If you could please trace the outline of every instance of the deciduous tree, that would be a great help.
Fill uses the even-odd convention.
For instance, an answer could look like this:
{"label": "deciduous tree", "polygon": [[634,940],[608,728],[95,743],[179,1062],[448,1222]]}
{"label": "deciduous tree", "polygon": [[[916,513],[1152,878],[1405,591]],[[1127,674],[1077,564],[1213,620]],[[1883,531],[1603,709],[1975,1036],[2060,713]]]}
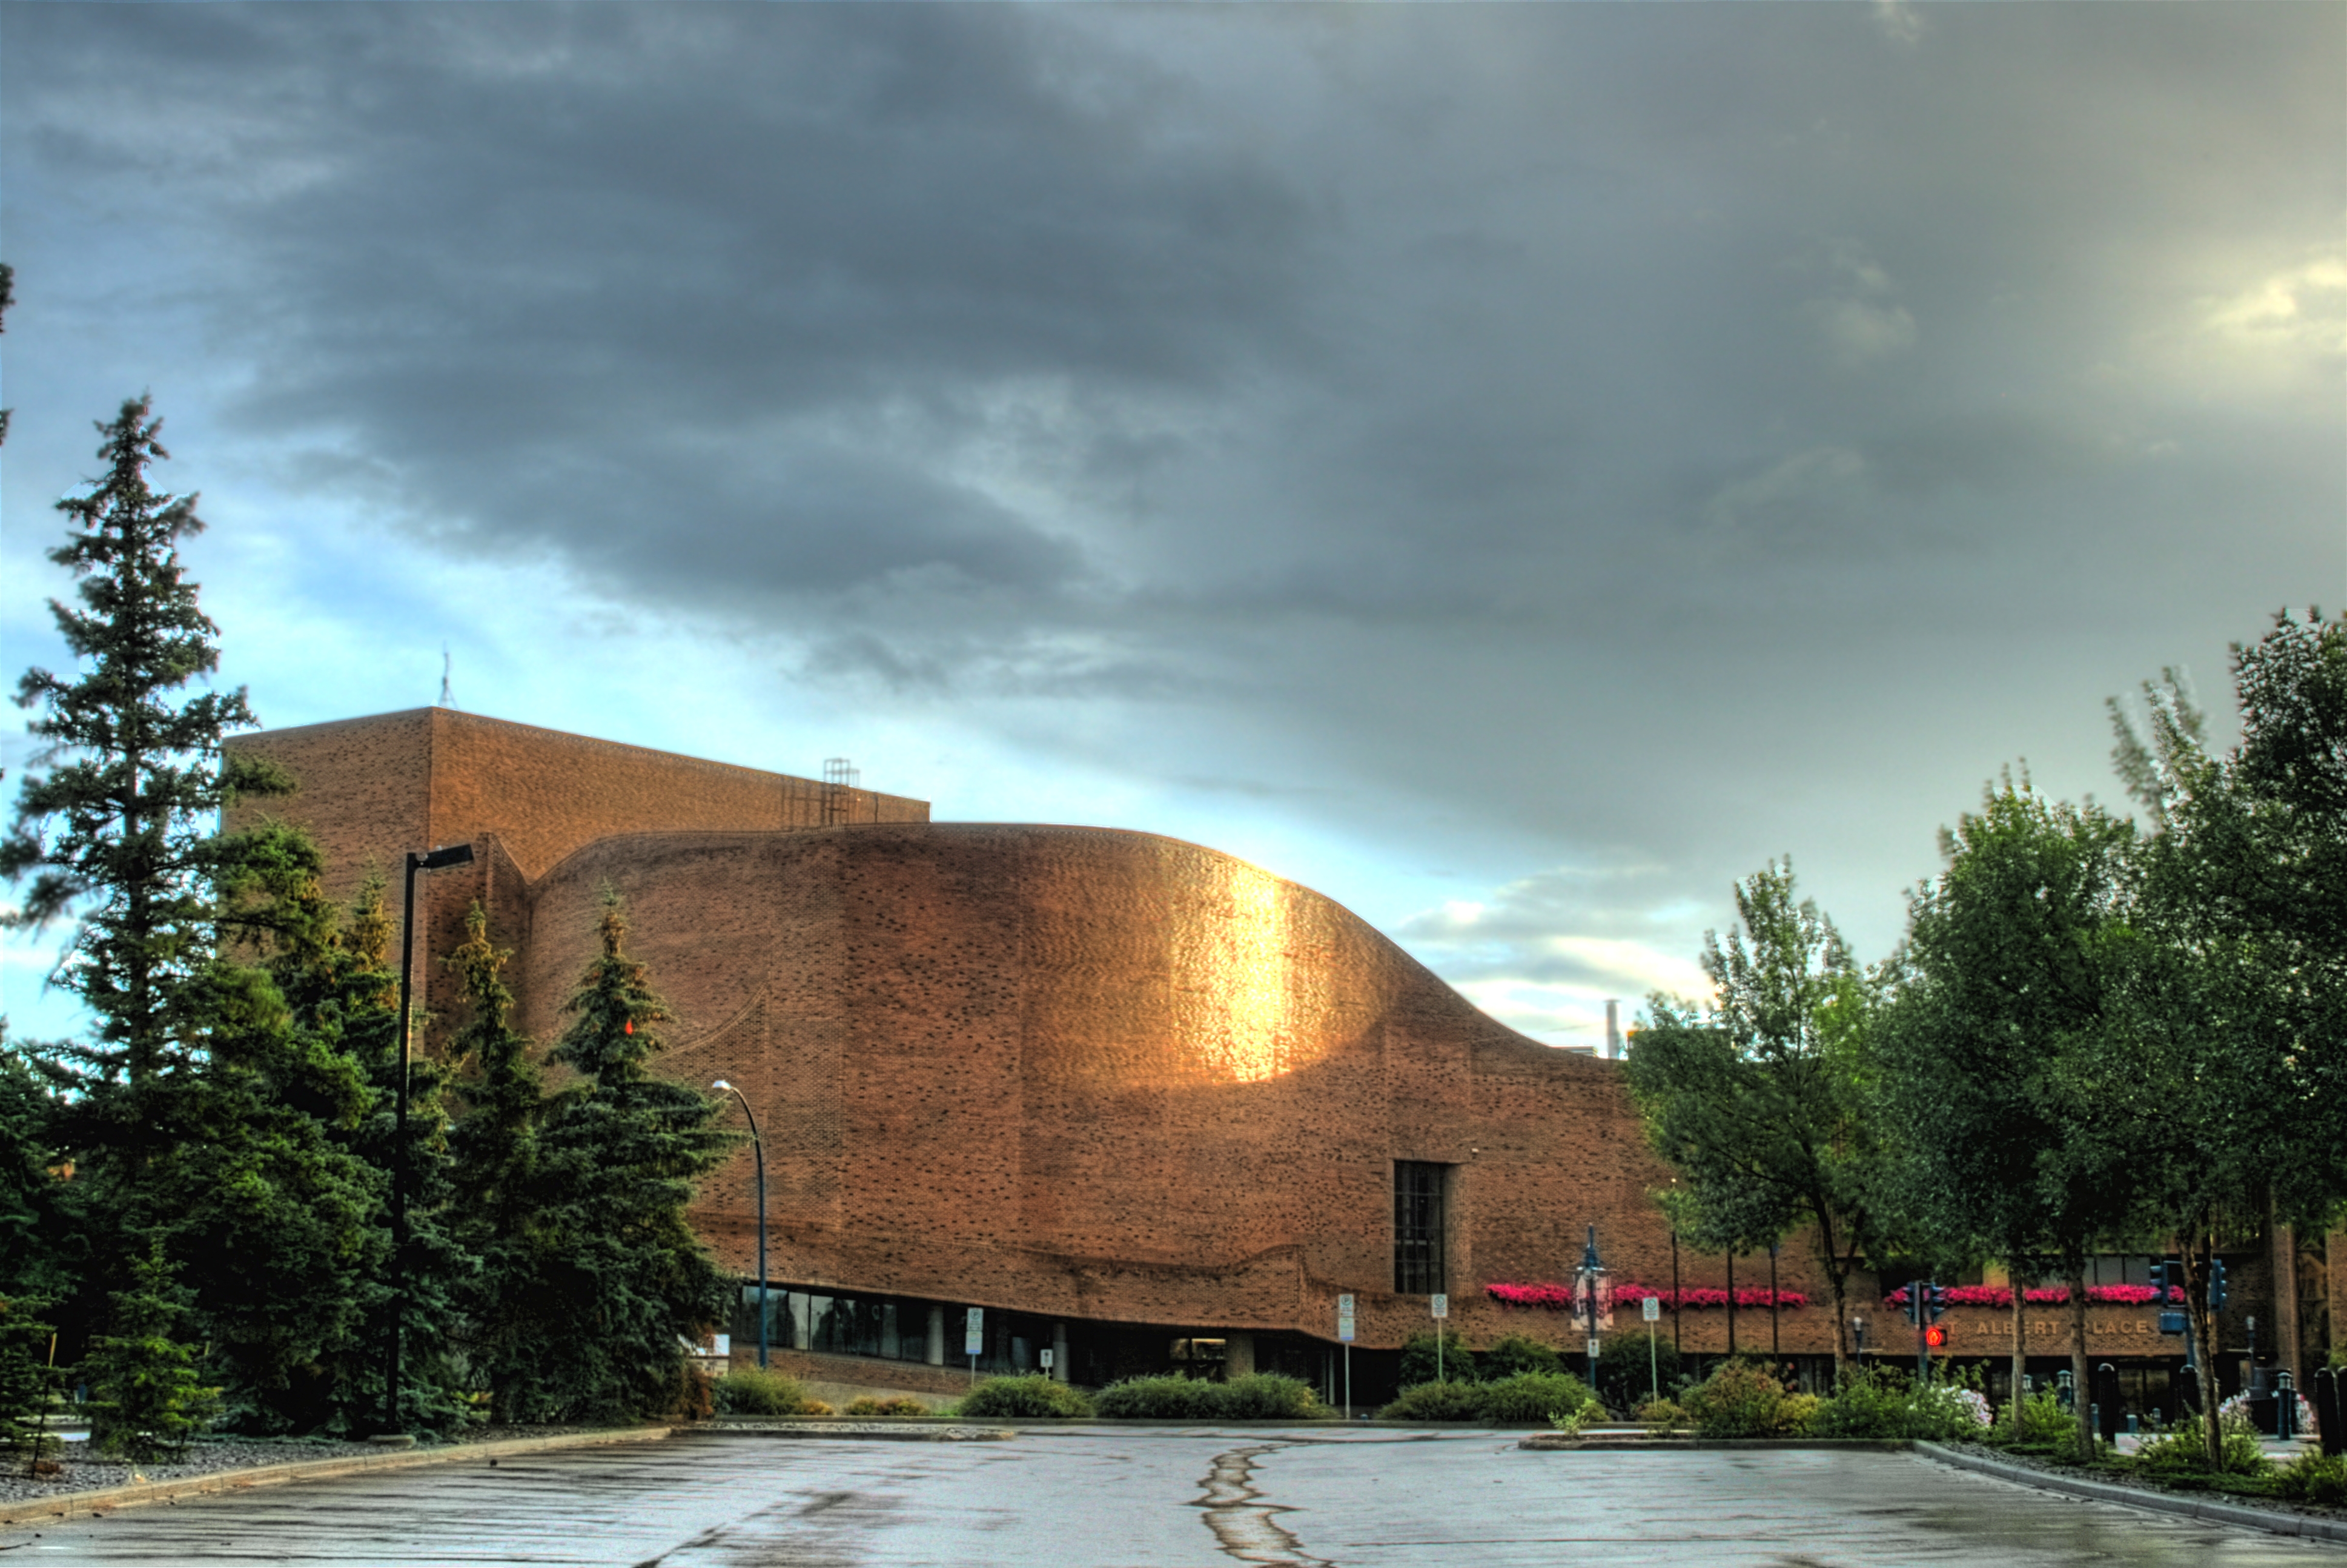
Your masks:
{"label": "deciduous tree", "polygon": [[[2126,1151],[2113,1146],[2095,1116],[2093,1078],[2083,1071],[2113,1011],[2111,940],[2125,915],[2130,825],[2095,807],[2051,801],[2008,777],[1941,838],[1947,867],[1913,895],[1900,982],[1877,1038],[1885,1129],[1900,1153],[1891,1166],[1901,1205],[1944,1256],[1985,1256],[2004,1262],[2014,1283],[2012,1369],[2016,1423],[2026,1354],[2024,1289],[2044,1267],[2056,1267],[2070,1283],[2074,1381],[2086,1388],[2085,1264],[2091,1245],[2127,1223]],[[2082,1452],[2087,1440],[2087,1401],[2078,1401]]]}
{"label": "deciduous tree", "polygon": [[1833,926],[1810,900],[1798,899],[1790,861],[1771,865],[1735,886],[1740,929],[1706,934],[1702,963],[1717,991],[1708,1006],[1655,992],[1627,1061],[1628,1081],[1652,1145],[1679,1175],[1665,1201],[1675,1227],[1699,1246],[1760,1251],[1807,1225],[1834,1301],[1837,1373],[1848,1354],[1847,1286],[1876,1240],[1876,1146],[1866,1116],[1865,1014],[1872,1000],[1869,986]]}

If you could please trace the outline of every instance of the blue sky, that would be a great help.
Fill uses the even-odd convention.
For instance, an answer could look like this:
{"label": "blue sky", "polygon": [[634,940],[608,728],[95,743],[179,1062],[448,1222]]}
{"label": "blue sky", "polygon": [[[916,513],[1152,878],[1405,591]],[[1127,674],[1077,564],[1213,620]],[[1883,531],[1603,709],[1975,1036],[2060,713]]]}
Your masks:
{"label": "blue sky", "polygon": [[[0,243],[20,295],[0,346],[15,424],[0,472],[0,654],[54,666],[50,503],[92,470],[90,422],[147,388],[211,531],[190,550],[235,682],[274,725],[428,703],[447,651],[467,710],[794,773],[848,754],[870,786],[932,799],[940,818],[1104,823],[1204,841],[1337,897],[1511,1024],[1558,1043],[1594,1040],[1606,997],[1695,987],[1701,931],[1727,918],[1731,881],[1783,854],[1869,958],[1888,950],[1942,825],[2016,760],[2055,793],[2113,794],[2104,700],[2181,664],[2223,713],[2226,650],[2280,609],[2347,596],[2347,11],[2333,5],[798,6],[794,5],[0,5]],[[6,1007],[20,1033],[72,1027],[37,981],[56,936],[6,948]]]}

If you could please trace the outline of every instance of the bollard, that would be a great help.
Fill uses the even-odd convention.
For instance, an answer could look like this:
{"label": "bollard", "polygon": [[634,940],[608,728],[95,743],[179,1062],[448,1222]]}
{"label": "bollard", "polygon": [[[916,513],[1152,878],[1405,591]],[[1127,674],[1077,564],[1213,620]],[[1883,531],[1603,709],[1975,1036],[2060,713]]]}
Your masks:
{"label": "bollard", "polygon": [[2276,1373],[2277,1399],[2276,1413],[2276,1436],[2283,1441],[2294,1440],[2296,1437],[2298,1399],[2291,1372],[2285,1368]]}

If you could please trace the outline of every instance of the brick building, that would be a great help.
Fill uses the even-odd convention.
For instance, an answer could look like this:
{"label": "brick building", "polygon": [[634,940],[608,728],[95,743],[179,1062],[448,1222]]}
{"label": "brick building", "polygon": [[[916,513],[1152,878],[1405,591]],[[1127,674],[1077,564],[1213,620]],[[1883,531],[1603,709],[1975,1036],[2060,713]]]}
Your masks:
{"label": "brick building", "polygon": [[[235,743],[285,764],[302,791],[256,807],[305,825],[327,850],[341,893],[408,850],[465,841],[477,859],[421,881],[418,946],[446,954],[477,897],[513,963],[522,1028],[549,1040],[561,1001],[591,954],[601,889],[627,898],[632,943],[678,1016],[659,1069],[692,1083],[725,1079],[743,1091],[763,1129],[768,1173],[769,1334],[775,1347],[920,1366],[961,1366],[967,1308],[986,1308],[982,1368],[1024,1368],[1052,1348],[1059,1372],[1088,1383],[1184,1362],[1287,1369],[1330,1386],[1337,1295],[1358,1302],[1358,1376],[1373,1388],[1441,1290],[1471,1345],[1518,1331],[1566,1345],[1567,1319],[1500,1306],[1485,1286],[1568,1279],[1592,1224],[1614,1279],[1664,1289],[1724,1286],[1729,1260],[1678,1251],[1647,1194],[1670,1179],[1645,1148],[1615,1062],[1545,1047],[1490,1020],[1368,925],[1326,897],[1214,850],[1143,833],[1064,826],[931,823],[926,803],[432,709],[268,733]],[[1691,1352],[1778,1348],[1789,1357],[1830,1354],[1829,1299],[1799,1237],[1777,1260],[1778,1287],[1808,1306],[1668,1311],[1659,1331]],[[695,1225],[727,1266],[751,1279],[756,1257],[752,1155],[747,1148],[701,1193]],[[2150,1364],[2161,1351],[2144,1309],[2093,1307],[2096,1353]],[[2003,1313],[1953,1314],[1963,1349],[1994,1355],[2005,1342]],[[1894,1321],[1868,1280],[1852,1304],[1895,1350]],[[1736,1261],[1738,1287],[1768,1286],[1767,1255]],[[446,982],[423,957],[414,974],[422,1008]]]}

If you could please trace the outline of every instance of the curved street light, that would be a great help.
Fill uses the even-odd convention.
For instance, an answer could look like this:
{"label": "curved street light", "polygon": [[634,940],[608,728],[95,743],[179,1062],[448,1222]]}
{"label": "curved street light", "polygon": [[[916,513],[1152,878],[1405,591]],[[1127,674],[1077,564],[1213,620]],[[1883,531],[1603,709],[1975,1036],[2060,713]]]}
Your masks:
{"label": "curved street light", "polygon": [[739,1101],[749,1123],[756,1163],[757,1209],[758,1327],[758,1365],[763,1369],[768,1366],[767,1262],[766,1248],[766,1189],[762,1142],[753,1111],[744,1094],[723,1079],[712,1081],[712,1089],[728,1092]]}

